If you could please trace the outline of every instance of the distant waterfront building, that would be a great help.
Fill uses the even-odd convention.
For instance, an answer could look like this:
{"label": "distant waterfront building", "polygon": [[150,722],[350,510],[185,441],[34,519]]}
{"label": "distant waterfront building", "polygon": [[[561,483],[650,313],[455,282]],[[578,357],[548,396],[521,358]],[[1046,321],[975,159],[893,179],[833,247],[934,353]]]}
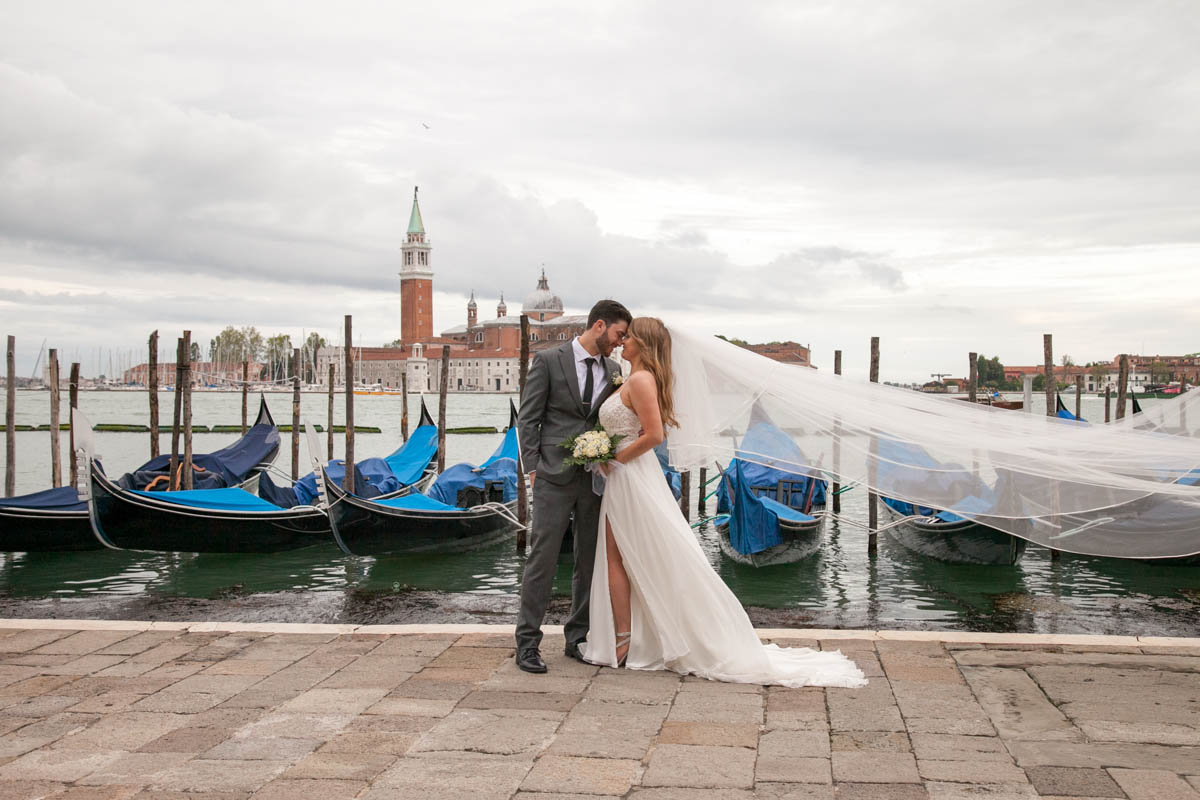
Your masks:
{"label": "distant waterfront building", "polygon": [[[242,380],[242,362],[230,363],[222,363],[195,361],[190,364],[191,385],[196,386],[233,384],[240,387]],[[124,384],[147,386],[149,378],[149,363],[143,363],[124,371],[122,378]],[[159,362],[156,367],[158,386],[173,386],[176,381],[176,362]],[[265,365],[258,362],[249,362],[248,370],[252,380],[256,379]]]}
{"label": "distant waterfront building", "polygon": [[743,348],[776,361],[806,367],[812,367],[810,348],[792,341],[753,344],[737,342]]}

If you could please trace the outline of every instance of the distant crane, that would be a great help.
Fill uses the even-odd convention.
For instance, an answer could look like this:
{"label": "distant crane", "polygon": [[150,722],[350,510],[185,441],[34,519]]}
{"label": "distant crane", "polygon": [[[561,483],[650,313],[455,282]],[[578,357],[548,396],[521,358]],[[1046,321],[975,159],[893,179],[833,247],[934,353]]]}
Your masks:
{"label": "distant crane", "polygon": [[954,373],[931,373],[931,377],[935,378],[941,381],[942,378],[951,376]]}

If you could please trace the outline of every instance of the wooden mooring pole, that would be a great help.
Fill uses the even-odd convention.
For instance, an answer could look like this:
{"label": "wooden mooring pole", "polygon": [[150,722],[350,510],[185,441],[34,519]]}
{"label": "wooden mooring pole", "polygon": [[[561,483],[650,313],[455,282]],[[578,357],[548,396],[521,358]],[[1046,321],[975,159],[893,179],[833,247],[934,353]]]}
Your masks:
{"label": "wooden mooring pole", "polygon": [[183,443],[182,488],[186,490],[194,489],[193,474],[192,388],[191,343],[191,332],[185,329],[183,343],[184,365],[184,379],[182,384],[183,398]]}
{"label": "wooden mooring pole", "polygon": [[[834,479],[832,483],[832,510],[835,515],[840,513],[841,509],[840,492],[841,486],[838,478],[840,471],[840,419],[835,418],[832,460],[833,475]],[[835,350],[834,357],[834,374],[840,376],[842,372],[842,350]]]}
{"label": "wooden mooring pole", "polygon": [[241,409],[241,432],[244,436],[248,429],[248,388],[249,364],[248,360],[243,360],[242,365]]}
{"label": "wooden mooring pole", "polygon": [[1044,353],[1044,390],[1046,402],[1046,416],[1055,416],[1057,409],[1056,397],[1057,387],[1054,375],[1052,335],[1048,333],[1043,335]]}
{"label": "wooden mooring pole", "polygon": [[[73,412],[70,417],[69,436],[69,446],[70,450],[69,459],[71,485],[78,490],[78,466],[75,454],[75,431]],[[69,405],[72,411],[78,407],[78,388],[80,372],[80,362],[73,362],[70,369],[69,386]]]}
{"label": "wooden mooring pole", "polygon": [[344,348],[345,364],[344,368],[345,390],[345,475],[343,481],[343,487],[346,492],[354,493],[354,393],[354,367],[352,341],[352,315],[345,315]]}
{"label": "wooden mooring pole", "polygon": [[62,486],[62,472],[60,431],[60,406],[61,400],[59,367],[57,349],[51,348],[48,352],[48,374],[50,385],[50,425],[51,447],[51,479],[53,488],[58,488]]}
{"label": "wooden mooring pole", "polygon": [[328,391],[327,428],[327,460],[332,461],[334,458],[334,430],[335,378],[336,371],[335,365],[332,360],[328,366]]}
{"label": "wooden mooring pole", "polygon": [[[878,495],[873,489],[877,481],[878,468],[874,457],[877,451],[877,443],[873,436],[871,445],[872,453],[869,480],[869,484],[872,488],[868,496],[868,526],[869,530],[868,547],[868,553],[873,556],[877,550],[878,528]],[[870,382],[879,383],[879,362],[880,358],[879,337],[871,337],[870,366]]]}
{"label": "wooden mooring pole", "polygon": [[406,443],[409,437],[409,418],[408,395],[408,382],[407,367],[401,376],[401,398],[402,402],[401,411],[401,426],[402,440]]}
{"label": "wooden mooring pole", "polygon": [[681,472],[681,488],[680,507],[685,519],[690,522],[690,509],[691,505],[690,500],[690,493],[691,475],[690,470],[685,470]]}
{"label": "wooden mooring pole", "polygon": [[182,402],[183,392],[182,387],[184,368],[183,338],[179,337],[177,341],[173,405],[173,413],[171,443],[171,455],[169,463],[168,490],[173,491],[180,489],[178,482],[179,470],[179,441],[182,419]]}
{"label": "wooden mooring pole", "polygon": [[1111,410],[1112,390],[1111,385],[1106,385],[1105,390],[1105,423],[1109,423],[1111,420]]}
{"label": "wooden mooring pole", "polygon": [[969,352],[969,371],[968,394],[968,400],[972,403],[977,402],[978,375],[977,366],[977,353]]}
{"label": "wooden mooring pole", "polygon": [[160,451],[159,433],[158,362],[158,331],[156,330],[150,334],[148,342],[147,383],[149,410],[150,444],[150,451],[151,459],[159,457]]}
{"label": "wooden mooring pole", "polygon": [[707,513],[706,501],[707,487],[707,467],[699,467],[698,490],[697,513],[699,519],[703,519]]}
{"label": "wooden mooring pole", "polygon": [[294,348],[293,355],[293,391],[292,414],[291,447],[291,477],[294,483],[298,478],[299,458],[301,394],[300,390],[301,352],[300,348]]}
{"label": "wooden mooring pole", "polygon": [[1084,389],[1084,377],[1082,373],[1075,375],[1076,398],[1075,405],[1075,415],[1077,419],[1082,419],[1081,413],[1082,405],[1082,397]]}
{"label": "wooden mooring pole", "polygon": [[5,497],[12,497],[15,493],[15,404],[16,396],[15,392],[16,382],[15,355],[15,336],[9,335],[7,339],[7,369],[5,431],[6,450]]}
{"label": "wooden mooring pole", "polygon": [[[528,316],[523,313],[520,318],[520,333],[521,339],[519,365],[519,390],[522,397],[528,374],[530,352],[529,345],[530,326]],[[517,512],[518,521],[524,526],[529,525],[529,491],[523,466],[523,459],[518,451]],[[524,553],[527,547],[527,532],[524,527],[517,531],[516,544],[518,552]]]}
{"label": "wooden mooring pole", "polygon": [[1119,362],[1119,372],[1117,392],[1116,413],[1116,419],[1120,420],[1125,417],[1129,375],[1129,358],[1127,354],[1121,354]]}
{"label": "wooden mooring pole", "polygon": [[438,431],[438,473],[444,472],[446,459],[445,452],[446,432],[446,411],[449,380],[450,349],[448,345],[443,345],[440,361],[439,388]]}

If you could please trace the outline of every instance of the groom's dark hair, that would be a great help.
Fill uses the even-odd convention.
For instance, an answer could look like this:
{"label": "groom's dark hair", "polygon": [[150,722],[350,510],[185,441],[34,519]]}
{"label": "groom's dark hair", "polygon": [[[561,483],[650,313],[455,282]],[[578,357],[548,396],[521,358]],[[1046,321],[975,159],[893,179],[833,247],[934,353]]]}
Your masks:
{"label": "groom's dark hair", "polygon": [[598,321],[604,321],[606,326],[610,326],[621,320],[628,324],[632,322],[632,316],[624,305],[614,300],[605,299],[596,303],[592,308],[588,317],[588,327],[590,328]]}

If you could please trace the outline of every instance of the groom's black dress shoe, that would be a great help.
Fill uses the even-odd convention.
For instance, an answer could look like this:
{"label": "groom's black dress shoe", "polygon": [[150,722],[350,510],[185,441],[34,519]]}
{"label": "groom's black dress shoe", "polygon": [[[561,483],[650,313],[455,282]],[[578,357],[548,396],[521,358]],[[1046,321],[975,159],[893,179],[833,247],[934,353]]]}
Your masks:
{"label": "groom's black dress shoe", "polygon": [[515,658],[518,668],[524,671],[532,673],[547,673],[547,667],[537,648],[529,648],[518,651]]}
{"label": "groom's black dress shoe", "polygon": [[587,663],[584,658],[579,648],[579,642],[568,642],[565,647],[565,655],[578,661],[581,663]]}

